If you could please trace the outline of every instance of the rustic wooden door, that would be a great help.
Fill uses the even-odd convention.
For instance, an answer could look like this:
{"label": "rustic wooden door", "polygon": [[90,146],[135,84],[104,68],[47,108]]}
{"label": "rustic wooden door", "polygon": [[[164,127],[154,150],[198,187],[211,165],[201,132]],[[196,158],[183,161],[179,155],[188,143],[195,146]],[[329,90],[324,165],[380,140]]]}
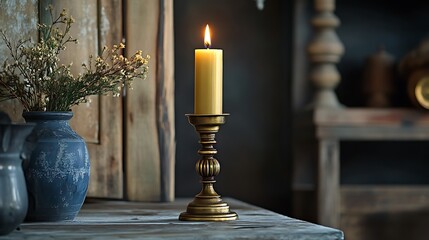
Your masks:
{"label": "rustic wooden door", "polygon": [[[36,23],[48,21],[49,13],[45,9],[49,4],[53,5],[55,14],[59,14],[63,8],[76,20],[70,34],[80,41],[77,45],[70,44],[60,58],[65,63],[73,62],[72,73],[77,75],[81,70],[81,63],[87,62],[89,55],[97,55],[104,45],[110,46],[125,41],[127,46],[125,54],[133,54],[138,48],[151,55],[149,78],[144,81],[136,80],[133,89],[124,97],[115,98],[111,96],[92,96],[89,102],[73,108],[74,116],[70,124],[87,142],[91,163],[91,175],[88,196],[96,197],[123,198],[132,200],[149,201],[172,200],[174,196],[174,118],[173,57],[172,0],[143,1],[99,0],[77,0],[71,1],[49,0],[37,1],[0,1],[2,12],[0,16],[0,28],[5,30],[12,39],[29,38],[37,39]],[[22,121],[22,106],[16,101],[0,102],[0,109],[7,112],[15,121]],[[0,44],[0,62],[7,58],[8,50],[4,44]],[[123,26],[127,29],[127,35],[124,35]]]}

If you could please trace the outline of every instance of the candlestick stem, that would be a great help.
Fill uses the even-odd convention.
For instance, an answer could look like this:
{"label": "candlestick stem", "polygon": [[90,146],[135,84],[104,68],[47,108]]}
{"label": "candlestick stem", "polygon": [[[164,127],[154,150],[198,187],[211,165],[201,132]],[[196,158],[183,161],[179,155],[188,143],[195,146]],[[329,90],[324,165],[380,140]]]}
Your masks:
{"label": "candlestick stem", "polygon": [[201,177],[202,189],[200,193],[196,195],[192,202],[189,203],[187,207],[187,211],[180,214],[179,220],[192,221],[220,221],[235,220],[239,217],[235,212],[231,212],[227,203],[223,202],[220,196],[216,192],[214,188],[215,178],[220,172],[220,165],[218,161],[214,156],[218,151],[213,147],[216,144],[215,135],[219,130],[220,126],[225,123],[225,119],[228,114],[204,115],[200,114],[187,114],[189,122],[194,126],[196,131],[199,132],[201,148],[198,152],[201,156],[201,159],[196,162],[196,171]]}

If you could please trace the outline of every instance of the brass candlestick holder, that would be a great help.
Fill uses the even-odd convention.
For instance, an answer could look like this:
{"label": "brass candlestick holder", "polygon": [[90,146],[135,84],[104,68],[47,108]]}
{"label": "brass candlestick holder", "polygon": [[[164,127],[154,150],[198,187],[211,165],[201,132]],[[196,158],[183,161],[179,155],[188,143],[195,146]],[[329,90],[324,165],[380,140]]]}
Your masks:
{"label": "brass candlestick holder", "polygon": [[202,114],[187,114],[189,122],[193,125],[200,136],[199,143],[203,146],[198,152],[202,157],[196,164],[196,171],[202,178],[202,189],[200,193],[196,195],[192,202],[188,204],[186,212],[181,213],[178,220],[191,221],[221,221],[234,220],[238,219],[238,215],[234,212],[231,212],[227,203],[223,202],[221,198],[214,189],[215,177],[220,171],[220,163],[213,157],[218,151],[213,147],[216,142],[215,139],[215,134],[219,131],[220,125],[225,124],[225,119],[229,114],[208,115]]}

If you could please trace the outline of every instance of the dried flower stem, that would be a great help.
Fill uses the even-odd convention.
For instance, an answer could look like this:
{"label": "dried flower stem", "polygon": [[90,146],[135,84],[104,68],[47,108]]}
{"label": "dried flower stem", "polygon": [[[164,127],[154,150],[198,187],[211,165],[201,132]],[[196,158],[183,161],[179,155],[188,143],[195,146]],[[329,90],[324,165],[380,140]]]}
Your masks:
{"label": "dried flower stem", "polygon": [[55,18],[53,14],[53,9],[50,5],[47,9],[50,13],[51,21],[49,25],[39,23],[38,28],[40,38],[38,43],[34,43],[30,40],[20,40],[14,46],[4,32],[0,31],[1,37],[10,51],[10,58],[5,61],[0,71],[0,101],[17,98],[27,111],[69,111],[72,106],[87,101],[88,96],[111,93],[115,96],[119,96],[123,87],[129,87],[134,78],[140,78],[144,79],[147,77],[149,56],[143,57],[142,52],[138,51],[128,59],[120,54],[125,45],[121,43],[113,46],[110,50],[106,47],[103,48],[101,55],[94,58],[90,56],[88,65],[82,63],[83,73],[76,77],[71,74],[70,65],[59,65],[59,53],[65,49],[68,43],[77,43],[77,39],[73,38],[69,33],[75,19],[69,17],[65,9]]}

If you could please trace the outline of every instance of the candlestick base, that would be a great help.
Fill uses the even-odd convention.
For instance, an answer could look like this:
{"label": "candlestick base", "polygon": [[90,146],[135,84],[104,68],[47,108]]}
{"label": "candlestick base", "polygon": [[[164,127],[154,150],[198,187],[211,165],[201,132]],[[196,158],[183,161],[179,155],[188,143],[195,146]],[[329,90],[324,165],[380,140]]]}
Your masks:
{"label": "candlestick base", "polygon": [[225,124],[225,118],[230,114],[218,114],[214,115],[196,114],[187,114],[189,122],[193,125],[200,136],[200,143],[203,147],[197,152],[203,157],[196,164],[196,171],[202,178],[202,189],[200,193],[196,195],[193,201],[188,204],[186,212],[181,213],[178,220],[191,221],[225,221],[238,219],[238,215],[234,212],[231,212],[227,203],[223,202],[221,198],[214,189],[214,185],[215,181],[214,177],[220,173],[220,166],[219,161],[213,157],[218,151],[213,147],[216,142],[215,139],[215,134],[219,131],[220,125]]}

